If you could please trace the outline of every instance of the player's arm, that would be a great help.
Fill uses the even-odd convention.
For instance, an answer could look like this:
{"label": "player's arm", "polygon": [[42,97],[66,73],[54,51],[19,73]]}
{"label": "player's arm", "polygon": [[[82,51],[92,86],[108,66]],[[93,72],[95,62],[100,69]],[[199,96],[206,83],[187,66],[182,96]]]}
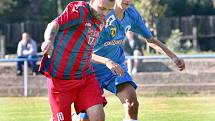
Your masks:
{"label": "player's arm", "polygon": [[181,71],[185,69],[185,64],[183,60],[178,58],[174,53],[170,50],[162,43],[153,37],[151,33],[145,25],[144,21],[143,20],[138,11],[135,8],[133,9],[135,12],[134,11],[136,18],[134,21],[135,21],[131,29],[132,31],[137,33],[141,35],[147,39],[147,41],[146,41],[148,45],[157,51],[170,57],[177,66],[179,69]]}
{"label": "player's arm", "polygon": [[185,64],[183,60],[179,58],[170,50],[162,43],[156,39],[155,38],[151,38],[148,42],[147,40],[147,44],[151,47],[157,51],[170,57],[177,66],[179,69],[181,71],[185,69]]}
{"label": "player's arm", "polygon": [[44,36],[45,40],[42,45],[41,48],[42,52],[48,54],[49,56],[49,58],[52,54],[53,48],[53,44],[56,36],[59,30],[63,30],[70,27],[75,25],[81,22],[83,20],[81,19],[80,18],[80,12],[78,7],[76,7],[73,3],[69,3],[71,4],[68,4],[64,11],[56,18],[52,22],[48,24],[47,28],[46,28]]}
{"label": "player's arm", "polygon": [[53,47],[53,45],[54,41],[59,29],[59,24],[57,22],[53,21],[50,23],[49,23],[45,31],[44,35],[44,39],[45,39],[41,46],[41,49],[44,54],[46,53],[47,54],[50,56],[52,55]]}
{"label": "player's arm", "polygon": [[114,62],[110,59],[104,57],[94,54],[92,54],[92,62],[106,65],[112,72],[113,74],[121,76],[124,75],[124,71],[119,64],[118,64]]}

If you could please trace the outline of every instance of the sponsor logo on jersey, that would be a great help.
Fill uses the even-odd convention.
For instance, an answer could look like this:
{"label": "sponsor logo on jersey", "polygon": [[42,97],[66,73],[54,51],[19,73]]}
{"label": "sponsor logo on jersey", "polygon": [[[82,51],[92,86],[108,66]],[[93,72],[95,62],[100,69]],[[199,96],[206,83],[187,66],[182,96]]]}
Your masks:
{"label": "sponsor logo on jersey", "polygon": [[119,44],[123,44],[124,42],[124,40],[113,40],[111,41],[106,42],[105,41],[104,46],[116,45]]}

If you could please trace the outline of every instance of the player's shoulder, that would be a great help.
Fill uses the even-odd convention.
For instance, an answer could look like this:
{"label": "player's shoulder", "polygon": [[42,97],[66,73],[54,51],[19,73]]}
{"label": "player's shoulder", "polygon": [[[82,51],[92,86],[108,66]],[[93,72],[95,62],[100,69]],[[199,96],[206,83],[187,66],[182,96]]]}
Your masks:
{"label": "player's shoulder", "polygon": [[81,8],[89,8],[89,3],[88,2],[80,1],[73,1],[75,2],[70,2],[67,6],[67,8],[72,8],[73,11],[77,10],[77,11]]}
{"label": "player's shoulder", "polygon": [[71,6],[84,7],[88,4],[88,2],[80,1],[72,1],[74,2],[70,2],[67,6]]}
{"label": "player's shoulder", "polygon": [[126,13],[132,17],[139,16],[139,12],[138,11],[133,4],[129,6],[125,11]]}
{"label": "player's shoulder", "polygon": [[88,2],[80,1],[73,1],[75,2],[70,2],[67,6],[67,10],[77,14],[83,15],[85,17],[89,16],[90,11],[90,7]]}
{"label": "player's shoulder", "polygon": [[105,16],[107,22],[110,20],[108,19],[113,17],[116,18],[115,15],[115,14],[114,10],[112,10],[108,13],[109,14]]}

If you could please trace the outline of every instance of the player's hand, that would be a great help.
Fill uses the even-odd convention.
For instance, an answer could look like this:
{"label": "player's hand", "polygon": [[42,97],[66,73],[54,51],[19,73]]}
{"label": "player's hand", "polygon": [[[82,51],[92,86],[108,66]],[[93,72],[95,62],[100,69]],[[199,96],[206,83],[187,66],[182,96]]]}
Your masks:
{"label": "player's hand", "polygon": [[173,58],[173,60],[176,65],[180,71],[184,70],[185,68],[185,64],[183,60],[184,59],[181,59],[177,57],[175,58]]}
{"label": "player's hand", "polygon": [[44,41],[41,46],[42,53],[44,54],[48,54],[48,58],[50,58],[52,54],[53,50],[54,46],[53,48],[53,43],[50,41]]}
{"label": "player's hand", "polygon": [[105,63],[107,67],[111,70],[114,75],[124,76],[122,75],[124,75],[124,71],[120,65],[116,63],[111,60],[107,60]]}

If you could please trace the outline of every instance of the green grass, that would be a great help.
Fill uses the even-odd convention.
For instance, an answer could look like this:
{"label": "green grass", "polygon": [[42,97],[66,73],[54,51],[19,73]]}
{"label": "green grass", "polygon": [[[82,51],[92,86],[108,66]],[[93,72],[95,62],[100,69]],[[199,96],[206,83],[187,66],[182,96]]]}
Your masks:
{"label": "green grass", "polygon": [[[140,106],[139,113],[139,121],[215,121],[215,97],[139,97]],[[47,97],[31,97],[27,98],[21,97],[0,97],[0,121],[48,121],[50,114],[48,101]],[[122,121],[124,113],[121,105],[118,99],[113,96],[107,98],[109,102],[105,108],[106,116],[106,121]]]}

